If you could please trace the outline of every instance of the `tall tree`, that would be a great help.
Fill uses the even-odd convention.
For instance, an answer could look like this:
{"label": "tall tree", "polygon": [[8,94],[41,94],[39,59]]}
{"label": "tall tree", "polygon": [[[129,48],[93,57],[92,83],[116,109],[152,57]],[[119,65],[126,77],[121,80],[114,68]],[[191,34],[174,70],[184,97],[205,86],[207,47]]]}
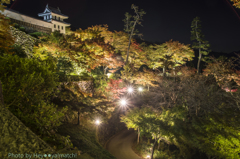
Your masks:
{"label": "tall tree", "polygon": [[155,110],[151,107],[147,106],[143,106],[143,108],[139,109],[140,108],[136,108],[126,113],[127,114],[121,117],[121,122],[124,122],[127,126],[128,128],[132,128],[139,131],[138,132],[139,136],[141,132],[142,135],[145,135],[154,139],[154,141],[152,149],[151,159],[153,159],[154,152],[156,144],[161,140],[159,139],[165,139],[161,136],[167,132],[165,130],[161,130],[162,125],[163,126],[167,127],[167,125],[164,125],[162,121],[160,119],[161,115],[160,112]]}
{"label": "tall tree", "polygon": [[180,66],[188,61],[193,59],[194,55],[194,53],[192,49],[187,45],[182,44],[177,41],[173,41],[171,40],[167,42],[160,45],[154,45],[148,46],[151,48],[148,50],[149,66],[149,67],[154,69],[159,67],[163,68],[163,75],[164,77],[166,73],[166,69],[170,67],[174,69],[176,68],[174,67]]}
{"label": "tall tree", "polygon": [[204,35],[202,33],[201,26],[201,22],[199,17],[195,17],[197,18],[194,18],[191,24],[192,31],[191,32],[191,40],[195,40],[192,47],[199,50],[199,57],[197,67],[197,73],[200,74],[200,63],[202,59],[202,55],[208,55],[208,54],[210,51],[210,45],[208,41],[204,40]]}
{"label": "tall tree", "polygon": [[[132,37],[138,33],[138,32],[135,28],[136,24],[142,25],[141,24],[142,17],[145,13],[146,14],[143,10],[139,11],[138,10],[138,6],[135,6],[133,3],[131,7],[131,8],[135,10],[134,11],[136,15],[133,16],[128,13],[127,11],[126,15],[125,13],[126,19],[122,20],[125,22],[125,32],[127,32],[129,36],[129,40],[127,52],[127,56],[125,64],[129,63],[128,62],[129,53],[131,42]],[[134,20],[131,21],[131,20],[132,16]]]}

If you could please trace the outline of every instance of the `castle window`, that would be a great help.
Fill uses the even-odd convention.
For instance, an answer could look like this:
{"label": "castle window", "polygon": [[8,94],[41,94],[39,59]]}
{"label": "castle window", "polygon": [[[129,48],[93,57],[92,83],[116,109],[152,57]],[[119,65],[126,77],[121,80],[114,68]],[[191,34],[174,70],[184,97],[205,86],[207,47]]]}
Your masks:
{"label": "castle window", "polygon": [[58,29],[59,31],[60,27],[58,24]]}
{"label": "castle window", "polygon": [[56,28],[56,24],[54,24],[54,28]]}
{"label": "castle window", "polygon": [[63,31],[63,26],[61,27],[62,29]]}

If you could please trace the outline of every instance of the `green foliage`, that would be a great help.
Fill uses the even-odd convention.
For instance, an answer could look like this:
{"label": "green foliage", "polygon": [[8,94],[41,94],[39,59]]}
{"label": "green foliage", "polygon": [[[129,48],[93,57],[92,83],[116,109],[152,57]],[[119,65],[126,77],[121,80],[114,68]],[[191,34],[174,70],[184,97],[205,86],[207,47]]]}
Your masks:
{"label": "green foliage", "polygon": [[[139,32],[136,28],[135,30],[135,25],[137,24],[141,25],[141,21],[143,20],[142,17],[145,13],[146,15],[146,12],[141,9],[142,10],[138,11],[138,6],[136,6],[133,4],[132,3],[131,9],[133,9],[136,15],[132,15],[127,12],[125,14],[125,19],[123,20],[125,24],[124,27],[124,31],[129,34],[129,37],[131,33],[133,35],[131,36],[138,35],[140,36],[142,34],[138,34]],[[133,20],[130,19],[134,18],[133,19]]]}
{"label": "green foliage", "polygon": [[[138,6],[135,6],[133,3],[131,7],[133,9],[136,15],[133,16],[128,13],[125,14],[126,18],[127,19],[123,20],[125,23],[125,32],[127,32],[129,36],[129,41],[128,45],[126,61],[125,64],[129,63],[128,62],[129,53],[131,44],[131,41],[132,37],[138,33],[138,30],[135,29],[136,24],[142,25],[141,24],[142,17],[145,13],[146,14],[143,10],[139,11],[138,10]],[[131,20],[132,16],[134,20],[133,21]],[[139,36],[141,35],[139,34],[138,34]]]}
{"label": "green foliage", "polygon": [[32,32],[34,33],[30,33],[28,34],[36,38],[39,38],[43,36],[47,36],[47,34],[46,33],[38,32]]}
{"label": "green foliage", "polygon": [[75,148],[76,146],[80,151],[81,149],[81,156],[82,158],[82,154],[88,154],[95,159],[95,158],[100,159],[115,159],[115,157],[113,156],[108,152],[100,145],[96,139],[96,130],[94,129],[90,129],[82,128],[78,126],[70,124],[66,124],[68,125],[64,125],[60,126],[59,131],[62,133],[60,134],[65,136],[67,135],[71,136],[71,140],[73,143]]}
{"label": "green foliage", "polygon": [[12,50],[11,51],[15,53],[12,55],[16,55],[22,58],[27,58],[27,55],[21,46],[15,44],[15,45],[12,46]]}
{"label": "green foliage", "polygon": [[71,61],[70,60],[70,59],[64,57],[59,57],[58,59],[57,68],[57,72],[58,74],[69,75],[72,71],[73,73],[74,69]]}
{"label": "green foliage", "polygon": [[199,74],[200,72],[200,64],[201,60],[204,60],[204,58],[202,58],[202,55],[208,55],[208,54],[210,51],[210,46],[209,42],[204,39],[204,35],[202,34],[201,27],[201,22],[199,17],[195,17],[197,18],[194,18],[191,24],[192,31],[191,32],[191,40],[195,40],[192,46],[192,48],[197,49],[199,49],[199,56],[197,70]]}
{"label": "green foliage", "polygon": [[63,110],[58,110],[56,106],[48,102],[49,97],[53,95],[55,89],[58,84],[58,76],[54,73],[56,66],[54,59],[50,57],[44,61],[40,61],[36,59],[21,58],[17,56],[4,56],[0,58],[1,67],[0,65],[0,78],[3,84],[3,89],[4,101],[7,108],[23,122],[26,126],[30,127],[36,133],[41,136],[51,136],[50,131],[55,130],[61,123],[61,119],[64,115],[68,108],[61,109]]}
{"label": "green foliage", "polygon": [[91,71],[91,74],[94,79],[94,87],[96,90],[97,92],[98,90],[104,93],[107,86],[107,84],[109,80],[107,77],[107,75],[104,75],[104,74],[100,67],[98,68],[97,68]]}
{"label": "green foliage", "polygon": [[146,51],[148,56],[149,61],[148,66],[151,68],[156,69],[160,67],[160,68],[164,68],[164,70],[168,68],[174,68],[178,66],[180,66],[184,64],[188,61],[192,60],[194,56],[194,51],[187,45],[182,44],[177,41],[173,41],[171,40],[167,42],[160,45],[154,44],[156,45],[150,45],[147,49]]}
{"label": "green foliage", "polygon": [[155,93],[148,92],[141,97],[139,104],[145,104],[138,108],[132,109],[121,118],[128,128],[140,129],[140,132],[149,138],[154,138],[156,140],[177,146],[179,150],[173,153],[184,158],[193,158],[193,156],[198,154],[212,156],[220,158],[240,158],[239,153],[240,153],[239,112],[239,91],[232,93],[227,93],[219,88],[214,78],[197,76],[192,78],[188,77],[177,83],[171,82],[166,79],[159,83],[159,87],[153,90]]}
{"label": "green foliage", "polygon": [[19,30],[25,32],[26,29],[24,27],[20,27]]}
{"label": "green foliage", "polygon": [[16,105],[23,105],[27,102],[32,103],[37,103],[52,93],[54,89],[58,84],[56,81],[58,81],[58,77],[54,73],[56,66],[54,62],[50,57],[46,60],[41,62],[35,59],[28,59],[20,58],[17,56],[4,56],[0,57],[1,65],[0,67],[1,71],[1,79],[4,84],[4,94],[7,98],[5,100],[7,106]]}

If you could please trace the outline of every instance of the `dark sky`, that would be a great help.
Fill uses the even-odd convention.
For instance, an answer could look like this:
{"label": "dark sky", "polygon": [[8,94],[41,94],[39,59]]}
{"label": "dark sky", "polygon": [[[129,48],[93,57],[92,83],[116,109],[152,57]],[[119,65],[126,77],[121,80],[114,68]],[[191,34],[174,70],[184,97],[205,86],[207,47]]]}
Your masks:
{"label": "dark sky", "polygon": [[106,24],[108,25],[111,31],[117,30],[118,31],[123,30],[124,23],[123,22],[125,12],[129,12],[133,14],[133,10],[131,8],[131,4],[134,4],[138,6],[146,12],[143,18],[143,27],[139,26],[136,28],[144,35],[143,39],[150,42],[164,42],[172,39],[185,44],[193,44],[190,40],[191,22],[197,16],[199,16],[202,22],[202,31],[206,39],[210,42],[212,50],[218,52],[231,52],[240,50],[240,19],[234,11],[235,10],[240,16],[240,9],[232,8],[229,4],[229,0],[120,0],[45,0],[17,0],[11,3],[12,9],[28,15],[37,17],[38,13],[43,12],[47,3],[53,7],[59,7],[63,14],[68,15],[69,19],[64,21],[71,23],[72,27],[85,29],[93,25]]}

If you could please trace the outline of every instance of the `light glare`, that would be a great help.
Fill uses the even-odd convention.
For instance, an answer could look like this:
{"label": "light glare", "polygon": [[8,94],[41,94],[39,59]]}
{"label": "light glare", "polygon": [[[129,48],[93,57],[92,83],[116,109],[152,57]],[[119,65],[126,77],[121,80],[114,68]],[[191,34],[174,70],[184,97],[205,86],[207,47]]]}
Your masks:
{"label": "light glare", "polygon": [[127,102],[125,99],[121,99],[120,102],[122,106],[126,106]]}
{"label": "light glare", "polygon": [[96,120],[95,124],[98,125],[100,124],[100,120]]}
{"label": "light glare", "polygon": [[111,73],[107,73],[108,79],[111,75]]}
{"label": "light glare", "polygon": [[144,88],[140,87],[137,89],[141,92],[144,90],[142,89]]}
{"label": "light glare", "polygon": [[129,93],[132,93],[133,92],[133,88],[131,87],[129,87],[128,90]]}

